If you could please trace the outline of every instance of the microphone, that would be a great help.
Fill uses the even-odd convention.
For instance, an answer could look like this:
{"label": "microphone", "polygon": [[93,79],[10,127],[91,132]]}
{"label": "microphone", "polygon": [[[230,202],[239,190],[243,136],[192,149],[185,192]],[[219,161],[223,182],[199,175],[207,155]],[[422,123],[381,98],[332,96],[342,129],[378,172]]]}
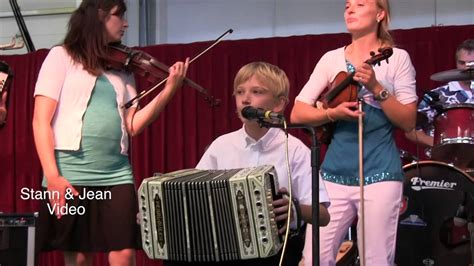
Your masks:
{"label": "microphone", "polygon": [[274,120],[281,120],[285,117],[284,116],[276,112],[271,111],[267,111],[261,108],[257,108],[250,106],[245,106],[241,111],[242,116],[246,119],[249,120],[261,120],[265,119]]}

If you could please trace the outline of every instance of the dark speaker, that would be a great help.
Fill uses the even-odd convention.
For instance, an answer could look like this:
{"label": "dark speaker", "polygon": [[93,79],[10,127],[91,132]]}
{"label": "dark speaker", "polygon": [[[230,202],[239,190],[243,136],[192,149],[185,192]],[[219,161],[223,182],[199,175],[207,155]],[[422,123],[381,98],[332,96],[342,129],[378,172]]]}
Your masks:
{"label": "dark speaker", "polygon": [[35,222],[38,215],[37,213],[25,214],[1,214],[0,215],[0,266],[35,266]]}

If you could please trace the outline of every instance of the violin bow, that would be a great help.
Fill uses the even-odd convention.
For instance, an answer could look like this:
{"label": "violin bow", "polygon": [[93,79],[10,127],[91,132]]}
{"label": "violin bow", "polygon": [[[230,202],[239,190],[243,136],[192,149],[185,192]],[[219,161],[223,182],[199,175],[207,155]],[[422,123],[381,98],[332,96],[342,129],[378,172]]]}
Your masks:
{"label": "violin bow", "polygon": [[[122,106],[122,108],[126,108],[127,109],[134,105],[137,102],[147,95],[152,92],[167,81],[169,77],[167,77],[161,81],[148,90],[143,91]],[[193,62],[201,56],[211,49],[220,42],[223,38],[229,34],[233,33],[233,29],[229,29],[215,40],[212,44],[197,55],[190,60],[189,63]]]}

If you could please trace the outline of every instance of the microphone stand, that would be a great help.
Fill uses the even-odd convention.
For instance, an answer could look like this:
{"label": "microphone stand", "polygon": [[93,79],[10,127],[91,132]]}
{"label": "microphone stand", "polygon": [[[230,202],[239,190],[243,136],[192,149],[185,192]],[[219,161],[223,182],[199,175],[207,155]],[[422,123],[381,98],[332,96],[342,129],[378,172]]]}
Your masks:
{"label": "microphone stand", "polygon": [[[319,233],[319,174],[320,167],[319,162],[320,147],[316,137],[314,127],[306,124],[293,124],[289,123],[291,124],[287,124],[286,128],[295,129],[304,129],[310,132],[311,138],[311,158],[312,180],[312,248],[312,256],[313,266],[319,266],[319,252],[320,248]],[[260,118],[258,121],[260,127],[272,128],[270,127],[279,128],[284,128],[283,124],[276,124],[267,122]]]}

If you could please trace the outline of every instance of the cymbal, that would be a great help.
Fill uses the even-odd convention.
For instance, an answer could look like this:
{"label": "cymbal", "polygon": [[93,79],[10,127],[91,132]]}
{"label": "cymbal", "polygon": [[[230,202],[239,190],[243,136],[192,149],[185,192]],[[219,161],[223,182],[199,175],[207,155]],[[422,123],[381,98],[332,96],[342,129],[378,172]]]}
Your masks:
{"label": "cymbal", "polygon": [[459,69],[455,69],[439,72],[432,75],[430,76],[431,80],[443,82],[455,81],[474,80],[474,68],[470,68],[468,69],[463,69],[465,70]]}

